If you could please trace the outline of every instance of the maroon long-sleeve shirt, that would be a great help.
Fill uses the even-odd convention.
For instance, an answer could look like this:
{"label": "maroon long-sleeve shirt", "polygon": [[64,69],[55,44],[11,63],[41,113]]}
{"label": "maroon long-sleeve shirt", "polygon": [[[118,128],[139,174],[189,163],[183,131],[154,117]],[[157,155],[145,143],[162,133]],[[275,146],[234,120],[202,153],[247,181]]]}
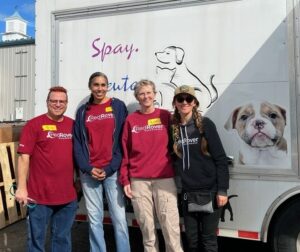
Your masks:
{"label": "maroon long-sleeve shirt", "polygon": [[155,109],[154,113],[146,114],[142,114],[141,112],[137,111],[128,116],[125,122],[122,138],[122,144],[124,153],[121,167],[119,180],[122,185],[126,185],[130,183],[130,178],[148,178],[152,179],[159,178],[167,178],[174,177],[174,172],[171,161],[171,158],[168,151],[168,134],[170,123],[170,114],[168,111],[160,109]]}

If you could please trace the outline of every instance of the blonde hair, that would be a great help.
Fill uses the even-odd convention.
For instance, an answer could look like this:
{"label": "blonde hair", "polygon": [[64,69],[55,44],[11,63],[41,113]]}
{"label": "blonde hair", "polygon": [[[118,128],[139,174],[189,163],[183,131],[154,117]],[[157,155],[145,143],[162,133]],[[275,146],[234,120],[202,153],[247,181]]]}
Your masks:
{"label": "blonde hair", "polygon": [[156,93],[156,87],[153,81],[145,79],[143,79],[136,83],[136,85],[134,87],[134,95],[137,100],[139,90],[143,87],[146,86],[151,86],[154,93]]}

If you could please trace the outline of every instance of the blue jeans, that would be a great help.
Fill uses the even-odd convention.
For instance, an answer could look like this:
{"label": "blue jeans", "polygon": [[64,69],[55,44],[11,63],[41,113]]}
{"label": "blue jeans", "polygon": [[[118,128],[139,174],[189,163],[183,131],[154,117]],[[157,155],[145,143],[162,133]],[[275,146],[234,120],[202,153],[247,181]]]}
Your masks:
{"label": "blue jeans", "polygon": [[67,204],[51,206],[52,205],[37,205],[33,208],[28,208],[27,225],[28,233],[27,246],[28,252],[41,252],[45,251],[45,243],[47,228],[49,221],[51,222],[51,252],[72,252],[71,231],[72,225],[74,221],[76,213],[77,207],[77,199]]}
{"label": "blue jeans", "polygon": [[130,252],[130,247],[128,230],[125,211],[124,196],[122,188],[117,179],[117,171],[111,176],[102,181],[98,181],[87,174],[80,173],[82,186],[89,220],[89,229],[90,251],[93,252],[106,252],[106,246],[104,237],[103,222],[104,213],[103,202],[103,189],[104,189],[106,198],[108,203],[109,211],[114,229],[117,252]]}

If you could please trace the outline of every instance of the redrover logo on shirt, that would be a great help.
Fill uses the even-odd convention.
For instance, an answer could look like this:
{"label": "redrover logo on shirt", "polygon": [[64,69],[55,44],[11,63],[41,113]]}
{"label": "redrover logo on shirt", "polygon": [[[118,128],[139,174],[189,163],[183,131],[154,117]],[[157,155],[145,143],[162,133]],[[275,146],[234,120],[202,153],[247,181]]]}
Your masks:
{"label": "redrover logo on shirt", "polygon": [[113,113],[108,113],[104,114],[94,115],[89,115],[87,118],[86,122],[92,122],[97,120],[100,121],[98,120],[112,119],[113,117]]}
{"label": "redrover logo on shirt", "polygon": [[134,125],[131,132],[134,133],[138,133],[142,131],[148,132],[151,131],[156,131],[163,130],[164,126],[162,125],[153,125],[139,126],[135,125],[135,127]]}
{"label": "redrover logo on shirt", "polygon": [[53,138],[60,139],[72,139],[72,134],[70,133],[61,133],[49,131],[47,135],[47,138],[55,139]]}
{"label": "redrover logo on shirt", "polygon": [[178,143],[179,144],[187,145],[187,144],[191,145],[195,144],[199,144],[198,143],[199,138],[197,137],[195,138],[188,138],[190,139],[184,138],[183,140],[179,140]]}

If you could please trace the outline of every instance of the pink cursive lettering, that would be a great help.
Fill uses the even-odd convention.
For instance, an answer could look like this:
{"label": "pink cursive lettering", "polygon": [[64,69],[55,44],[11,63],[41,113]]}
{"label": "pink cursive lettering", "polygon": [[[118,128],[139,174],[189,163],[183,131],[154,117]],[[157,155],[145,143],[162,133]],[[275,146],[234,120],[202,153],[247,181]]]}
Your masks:
{"label": "pink cursive lettering", "polygon": [[119,44],[115,45],[111,45],[105,42],[104,42],[101,44],[100,40],[102,39],[99,37],[95,39],[94,39],[92,43],[92,47],[94,50],[95,51],[93,55],[92,53],[92,57],[100,57],[100,58],[102,62],[105,60],[106,56],[113,54],[125,54],[127,60],[129,60],[134,52],[138,53],[137,52],[140,50],[137,48],[135,48],[133,44],[124,44],[126,45]]}

